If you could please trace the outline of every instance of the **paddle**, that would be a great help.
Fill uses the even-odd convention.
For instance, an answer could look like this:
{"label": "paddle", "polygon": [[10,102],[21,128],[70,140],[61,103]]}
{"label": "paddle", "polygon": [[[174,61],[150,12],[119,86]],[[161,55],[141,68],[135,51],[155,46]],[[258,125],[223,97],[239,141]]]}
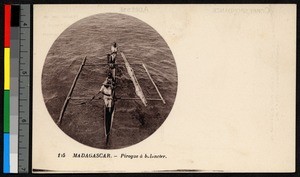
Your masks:
{"label": "paddle", "polygon": [[95,98],[95,94],[92,98],[84,102],[79,103],[82,104],[80,105],[89,103]]}

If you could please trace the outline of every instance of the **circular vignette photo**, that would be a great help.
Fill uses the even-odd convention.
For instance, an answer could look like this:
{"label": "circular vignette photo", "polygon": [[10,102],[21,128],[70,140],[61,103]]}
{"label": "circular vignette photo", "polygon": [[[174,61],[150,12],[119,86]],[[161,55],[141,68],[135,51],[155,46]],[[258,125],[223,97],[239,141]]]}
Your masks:
{"label": "circular vignette photo", "polygon": [[161,126],[168,116],[173,106],[177,91],[178,81],[176,64],[171,51],[164,39],[150,26],[144,22],[134,17],[122,14],[112,13],[104,13],[91,16],[80,20],[70,26],[55,40],[48,53],[43,67],[42,78],[42,93],[47,109],[53,120],[65,134],[78,142],[88,146],[103,149],[116,149],[128,147],[142,141],[151,135]]}

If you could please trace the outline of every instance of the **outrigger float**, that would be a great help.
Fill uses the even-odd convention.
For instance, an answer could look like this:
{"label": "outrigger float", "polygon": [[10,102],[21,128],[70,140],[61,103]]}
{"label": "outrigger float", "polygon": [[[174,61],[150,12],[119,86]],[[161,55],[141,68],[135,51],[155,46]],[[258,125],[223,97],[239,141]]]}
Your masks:
{"label": "outrigger float", "polygon": [[[141,101],[145,107],[146,107],[148,103],[147,101],[162,101],[163,104],[167,104],[166,103],[159,90],[157,86],[151,76],[145,64],[143,63],[134,65],[141,65],[145,70],[148,76],[155,88],[160,98],[146,98],[138,81],[136,77],[133,69],[125,56],[124,52],[120,52],[124,62],[124,64],[119,64],[121,63],[113,64],[116,66],[125,65],[126,68],[132,82],[135,88],[135,92],[137,96],[138,97],[128,98],[123,97],[118,99],[115,95],[115,88],[112,89],[112,93],[113,97],[112,101],[111,108],[104,106],[104,131],[106,140],[106,144],[108,143],[110,132],[111,134],[112,125],[114,117],[115,111],[115,102],[118,100],[141,100]],[[59,117],[57,121],[58,126],[61,123],[68,104],[70,100],[87,100],[85,103],[94,99],[94,97],[90,98],[91,97],[72,97],[72,94],[77,82],[83,67],[88,66],[100,66],[98,65],[108,66],[109,64],[110,63],[90,64],[86,64],[87,57],[84,57],[84,58],[80,66],[71,86],[67,96],[61,109]]]}

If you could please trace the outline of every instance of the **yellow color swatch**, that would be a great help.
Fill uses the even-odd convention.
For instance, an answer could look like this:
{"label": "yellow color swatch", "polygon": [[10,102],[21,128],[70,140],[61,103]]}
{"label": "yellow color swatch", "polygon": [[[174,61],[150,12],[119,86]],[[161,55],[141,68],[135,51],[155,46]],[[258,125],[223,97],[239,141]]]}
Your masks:
{"label": "yellow color swatch", "polygon": [[4,90],[10,90],[10,48],[4,48]]}

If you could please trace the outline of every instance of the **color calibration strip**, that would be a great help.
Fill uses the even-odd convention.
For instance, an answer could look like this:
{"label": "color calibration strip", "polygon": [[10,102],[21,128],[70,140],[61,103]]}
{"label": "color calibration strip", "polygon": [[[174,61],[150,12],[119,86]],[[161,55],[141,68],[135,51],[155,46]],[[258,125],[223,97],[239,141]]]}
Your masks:
{"label": "color calibration strip", "polygon": [[28,173],[29,147],[29,116],[30,94],[29,85],[30,87],[30,5],[5,5],[4,8],[5,13],[4,18],[4,75],[4,144],[3,167],[3,173]]}
{"label": "color calibration strip", "polygon": [[3,103],[4,109],[3,108],[4,116],[4,141],[3,152],[4,150],[3,159],[3,172],[6,173],[10,173],[10,121],[10,34],[11,14],[11,5],[4,5],[4,105]]}

